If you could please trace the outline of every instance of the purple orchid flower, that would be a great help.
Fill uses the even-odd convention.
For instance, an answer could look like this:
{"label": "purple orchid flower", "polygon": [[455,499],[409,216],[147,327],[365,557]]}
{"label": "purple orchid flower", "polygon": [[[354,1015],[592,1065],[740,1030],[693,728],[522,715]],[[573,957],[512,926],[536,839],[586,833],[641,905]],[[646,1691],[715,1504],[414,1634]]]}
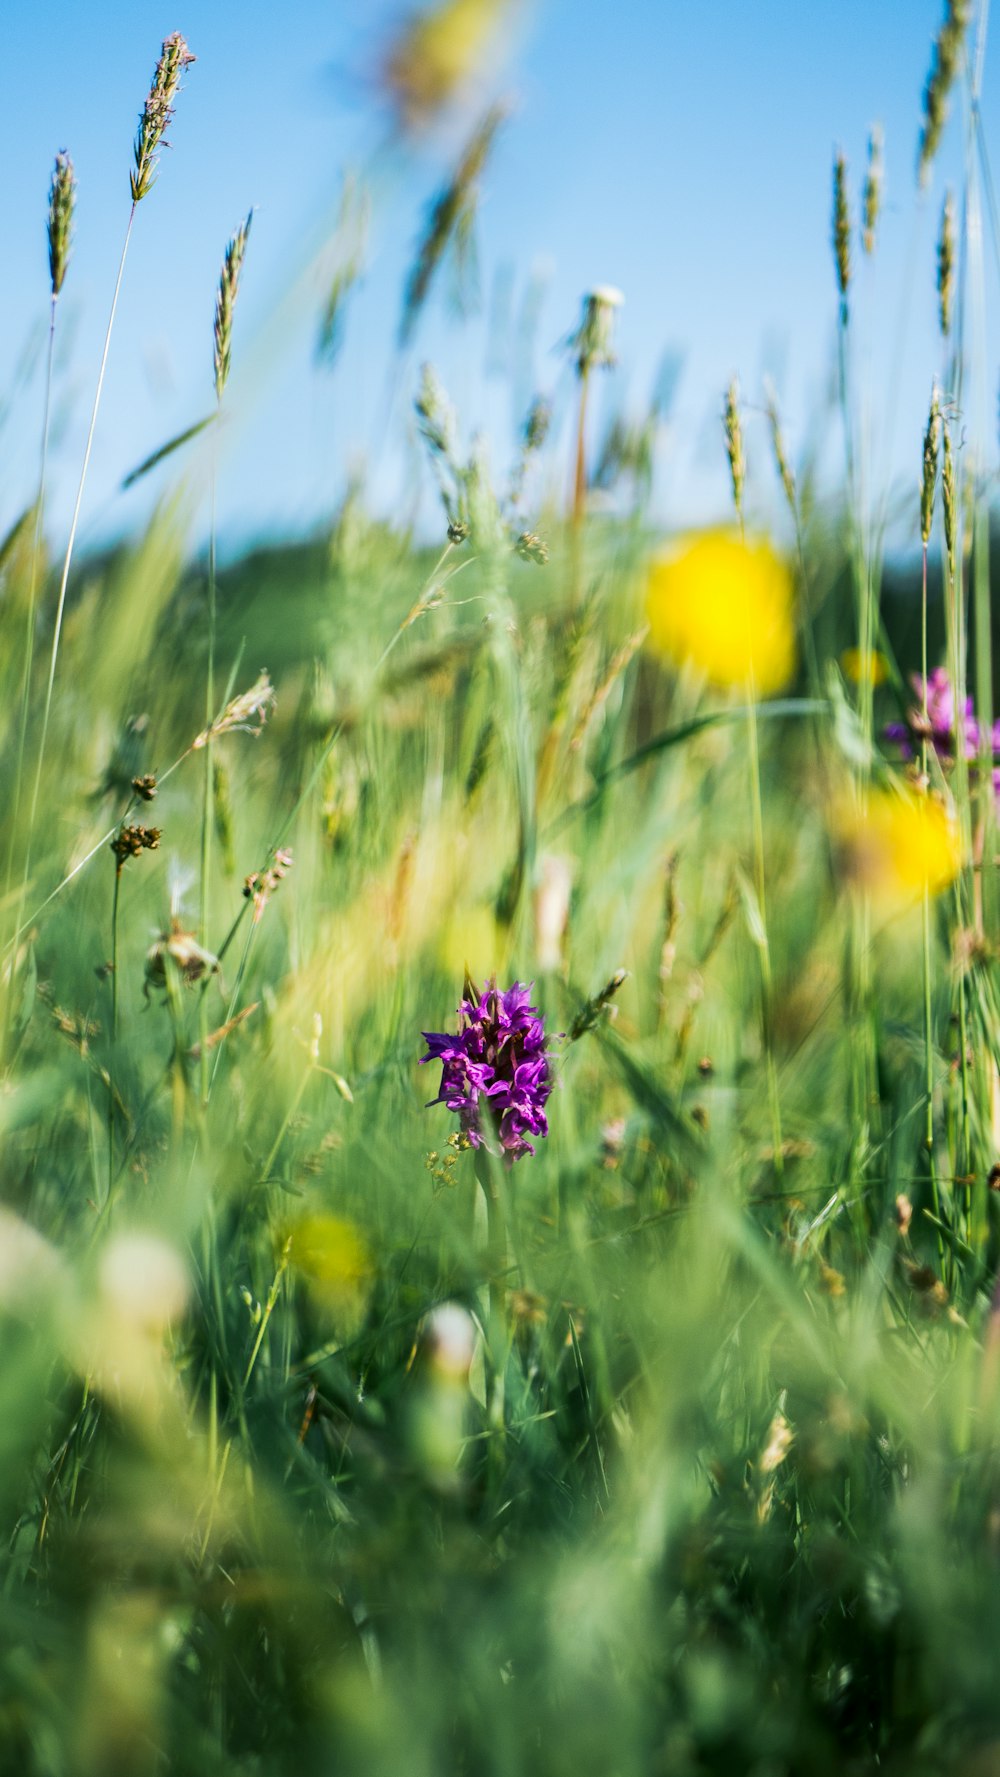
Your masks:
{"label": "purple orchid flower", "polygon": [[431,1104],[443,1103],[459,1115],[461,1127],[473,1147],[479,1147],[494,1132],[509,1164],[535,1151],[528,1136],[543,1137],[549,1132],[544,1107],[552,1089],[552,1077],[542,1016],[530,1002],[530,987],[516,982],[504,992],[491,982],[478,997],[464,997],[458,1010],[458,1033],[422,1033],[429,1047],[420,1064],[438,1060],[443,1065],[440,1091]]}

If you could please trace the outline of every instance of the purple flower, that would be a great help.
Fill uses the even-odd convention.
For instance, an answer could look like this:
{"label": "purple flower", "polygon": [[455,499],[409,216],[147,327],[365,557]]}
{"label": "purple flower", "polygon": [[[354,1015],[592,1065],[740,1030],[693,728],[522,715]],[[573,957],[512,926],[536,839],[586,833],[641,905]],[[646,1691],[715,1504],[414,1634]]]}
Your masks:
{"label": "purple flower", "polygon": [[439,1094],[430,1104],[442,1103],[459,1114],[461,1126],[473,1147],[479,1147],[494,1132],[509,1164],[534,1150],[528,1135],[543,1137],[549,1132],[544,1107],[551,1091],[552,1081],[542,1016],[529,1002],[530,988],[515,982],[507,991],[499,991],[493,981],[478,998],[463,998],[458,1010],[459,1028],[456,1034],[423,1032],[429,1052],[421,1058],[421,1064],[437,1060],[443,1064]]}
{"label": "purple flower", "polygon": [[[884,730],[885,738],[900,743],[904,758],[912,758],[922,734],[926,735],[942,763],[952,763],[956,755],[956,713],[954,692],[947,668],[939,667],[930,672],[926,684],[927,728],[923,725],[924,681],[919,672],[910,676],[917,703],[909,712],[906,723],[890,723]],[[964,713],[961,724],[962,740],[965,758],[972,761],[979,751],[980,734],[972,697],[968,695],[964,701]]]}

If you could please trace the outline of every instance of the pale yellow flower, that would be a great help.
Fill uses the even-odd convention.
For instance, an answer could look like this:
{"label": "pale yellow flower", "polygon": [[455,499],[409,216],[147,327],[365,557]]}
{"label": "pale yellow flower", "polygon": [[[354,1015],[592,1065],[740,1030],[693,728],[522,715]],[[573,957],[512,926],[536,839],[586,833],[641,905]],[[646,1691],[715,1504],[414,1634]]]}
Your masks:
{"label": "pale yellow flower", "polygon": [[685,539],[677,549],[654,560],[649,571],[646,606],[651,646],[680,665],[691,665],[716,686],[745,688],[760,696],[771,696],[786,687],[795,669],[794,587],[788,566],[765,539],[746,540],[726,529],[712,529]]}

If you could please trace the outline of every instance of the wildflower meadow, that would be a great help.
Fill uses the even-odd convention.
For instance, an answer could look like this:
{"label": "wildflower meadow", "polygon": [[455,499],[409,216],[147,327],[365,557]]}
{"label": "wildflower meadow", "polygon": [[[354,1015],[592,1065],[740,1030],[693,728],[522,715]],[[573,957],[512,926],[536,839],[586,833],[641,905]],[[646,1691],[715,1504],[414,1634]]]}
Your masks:
{"label": "wildflower meadow", "polygon": [[[188,90],[213,74],[178,30],[153,43],[131,118],[96,107],[120,147],[121,234],[108,244],[106,329],[95,361],[77,362],[63,328],[87,211],[71,144],[58,143],[38,193],[37,277],[45,346],[0,458],[38,461],[36,490],[0,543],[0,1773],[22,1777],[827,1777],[1000,1775],[1000,732],[991,551],[998,456],[988,317],[1000,240],[983,86],[987,0],[944,0],[907,144],[872,133],[856,166],[834,149],[820,214],[833,356],[821,447],[801,436],[754,365],[706,394],[727,500],[707,525],[652,498],[669,396],[607,416],[631,299],[610,283],[581,291],[503,452],[421,349],[427,313],[490,226],[481,199],[518,116],[499,99],[472,106],[448,172],[421,218],[383,364],[413,501],[387,513],[360,471],[311,530],[223,549],[216,518],[253,353],[244,297],[268,238],[249,191],[204,300],[205,411],[129,469],[146,515],[105,547],[87,544],[109,371],[130,295],[130,249],[184,158]],[[411,143],[457,102],[511,10],[498,0],[439,0],[394,23],[369,76],[387,122],[380,160],[352,181],[298,283],[294,315],[321,367],[355,348],[372,228]],[[875,474],[866,327],[890,193],[896,211],[935,209],[936,249],[918,275],[935,298],[936,362],[901,363],[922,391],[907,480],[887,491]],[[64,511],[50,492],[67,353],[85,421]],[[944,189],[937,171],[951,142],[962,178]]]}

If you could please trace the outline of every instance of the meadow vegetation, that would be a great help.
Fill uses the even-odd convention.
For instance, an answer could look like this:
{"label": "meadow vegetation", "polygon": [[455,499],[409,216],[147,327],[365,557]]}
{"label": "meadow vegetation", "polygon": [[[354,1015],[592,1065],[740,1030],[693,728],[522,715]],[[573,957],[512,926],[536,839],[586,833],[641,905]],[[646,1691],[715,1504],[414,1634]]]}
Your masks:
{"label": "meadow vegetation", "polygon": [[[718,446],[733,472],[732,524],[692,538],[657,535],[647,505],[655,421],[594,441],[587,389],[614,360],[618,293],[590,292],[567,348],[580,403],[573,439],[549,436],[542,398],[494,480],[434,371],[413,374],[413,421],[439,505],[434,544],[375,517],[355,487],[321,535],[225,563],[189,558],[169,490],[141,535],[89,561],[45,522],[45,447],[38,498],[0,544],[0,872],[0,1771],[21,1777],[343,1773],[345,1777],[701,1777],[1000,1772],[1000,991],[989,535],[995,445],[967,429],[979,289],[968,245],[989,188],[968,4],[949,0],[926,89],[918,173],[930,174],[950,99],[969,139],[964,190],[945,203],[938,259],[942,358],[924,440],[913,439],[912,575],[886,599],[881,504],[859,478],[852,257],[877,252],[883,149],[876,131],[861,187],[834,165],[831,313],[838,313],[844,482],[832,499],[798,460],[773,401],[751,432],[739,387],[720,392]],[[450,0],[398,39],[382,70],[404,130],[449,98],[490,5]],[[443,257],[467,241],[498,118],[479,123],[432,212],[404,299],[407,343]],[[181,153],[187,44],[165,40],[137,135],[130,198],[154,228],[156,158],[167,121]],[[502,1071],[490,984],[529,984],[545,1030],[517,1038],[533,1122],[496,1121],[483,1086]],[[256,245],[249,218],[224,252],[215,316],[215,394],[240,374],[239,290]],[[52,312],[72,266],[73,171],[59,155],[49,207]],[[327,353],[357,291],[357,198],[318,328]],[[423,1032],[457,1037],[467,1002],[461,1114],[441,1103]],[[777,541],[745,507],[747,452],[785,507]],[[166,478],[212,441],[210,425],[145,471]]]}

